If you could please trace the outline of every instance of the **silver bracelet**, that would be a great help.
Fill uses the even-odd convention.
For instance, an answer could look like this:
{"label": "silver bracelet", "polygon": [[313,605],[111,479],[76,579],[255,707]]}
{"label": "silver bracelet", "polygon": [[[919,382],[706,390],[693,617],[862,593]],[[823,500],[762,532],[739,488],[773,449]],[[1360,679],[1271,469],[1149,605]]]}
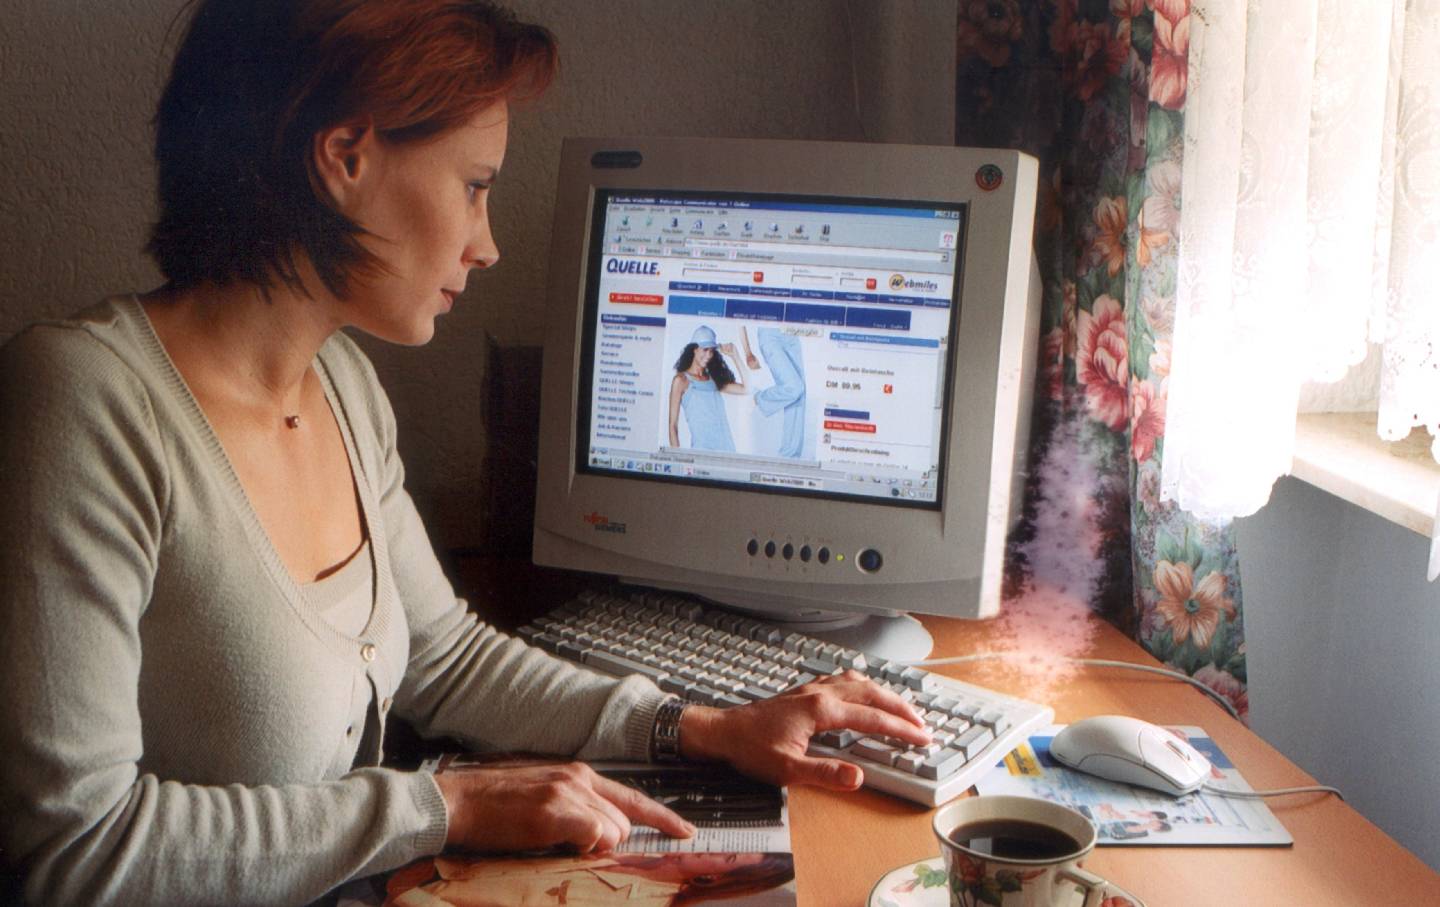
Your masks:
{"label": "silver bracelet", "polygon": [[672,697],[663,701],[656,711],[651,750],[651,760],[658,762],[672,762],[679,761],[681,757],[680,744],[680,723],[682,715],[688,707],[688,703],[678,697]]}

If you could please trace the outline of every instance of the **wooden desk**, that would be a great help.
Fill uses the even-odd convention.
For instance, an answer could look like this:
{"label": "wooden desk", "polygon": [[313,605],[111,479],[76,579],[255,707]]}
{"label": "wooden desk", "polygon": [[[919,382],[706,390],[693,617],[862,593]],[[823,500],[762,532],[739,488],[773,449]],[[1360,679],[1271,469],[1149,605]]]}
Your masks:
{"label": "wooden desk", "polygon": [[[1269,800],[1268,805],[1295,838],[1291,848],[1097,847],[1086,866],[1145,899],[1149,907],[1246,907],[1348,905],[1440,905],[1440,876],[1334,795],[1302,795]],[[1158,666],[1156,660],[1111,625],[1070,602],[1051,608],[1008,608],[1000,619],[982,622],[921,618],[935,639],[934,657],[1002,650],[1034,653],[1036,662],[996,661],[933,668],[941,673],[1054,706],[1057,722],[1067,723],[1097,714],[1126,714],[1156,723],[1204,727],[1256,790],[1316,784],[1311,777],[1201,693],[1183,682],[1133,671],[1063,665],[1053,655],[1103,658]],[[841,795],[798,786],[791,789],[792,832],[800,905],[807,907],[860,907],[874,884],[887,870],[938,854],[928,809],[868,789]],[[498,558],[463,558],[458,565],[458,587],[466,591],[476,611],[503,629],[510,629],[553,608],[587,583],[579,576]]]}
{"label": "wooden desk", "polygon": [[[1100,847],[1087,860],[1086,867],[1121,884],[1154,907],[1233,905],[1440,905],[1440,876],[1334,795],[1303,795],[1273,799],[1267,804],[1295,838],[1292,848]],[[938,667],[931,670],[1054,706],[1059,724],[1105,713],[1126,714],[1157,723],[1202,726],[1257,790],[1318,783],[1242,724],[1188,684],[1138,672],[1089,667],[1063,668],[1054,662],[1031,665],[1007,660]],[[930,825],[930,811],[870,790],[838,795],[809,788],[791,788],[791,809],[801,907],[862,906],[875,882],[886,870],[939,853]],[[936,640],[934,656],[994,651],[998,642],[1025,636],[1024,618],[1006,617],[1003,624],[921,618]],[[1066,629],[1067,639],[1083,639],[1083,650],[1065,653],[1158,665],[1142,648],[1099,618],[1078,616]]]}

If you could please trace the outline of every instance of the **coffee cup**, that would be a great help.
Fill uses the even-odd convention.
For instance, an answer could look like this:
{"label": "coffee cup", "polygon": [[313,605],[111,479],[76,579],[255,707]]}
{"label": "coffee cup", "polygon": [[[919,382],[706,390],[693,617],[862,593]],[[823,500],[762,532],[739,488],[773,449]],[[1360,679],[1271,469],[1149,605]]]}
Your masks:
{"label": "coffee cup", "polygon": [[1097,843],[1097,829],[1087,817],[1073,809],[1047,801],[1015,796],[993,795],[959,799],[935,811],[932,825],[939,840],[946,871],[951,907],[977,907],[982,904],[1004,907],[1145,907],[1141,899],[1079,866]]}

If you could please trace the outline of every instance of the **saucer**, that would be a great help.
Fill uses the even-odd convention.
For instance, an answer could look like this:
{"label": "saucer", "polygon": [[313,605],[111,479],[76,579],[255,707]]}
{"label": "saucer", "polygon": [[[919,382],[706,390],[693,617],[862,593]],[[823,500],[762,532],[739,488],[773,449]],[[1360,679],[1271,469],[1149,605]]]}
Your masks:
{"label": "saucer", "polygon": [[950,907],[943,861],[941,857],[937,856],[898,867],[886,873],[874,886],[866,902],[867,907]]}

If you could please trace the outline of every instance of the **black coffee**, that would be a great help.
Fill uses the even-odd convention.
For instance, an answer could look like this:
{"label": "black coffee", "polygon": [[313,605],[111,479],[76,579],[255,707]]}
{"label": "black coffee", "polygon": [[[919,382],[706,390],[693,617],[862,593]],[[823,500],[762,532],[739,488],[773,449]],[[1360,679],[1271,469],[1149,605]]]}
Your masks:
{"label": "black coffee", "polygon": [[962,825],[950,832],[949,837],[952,842],[971,851],[1000,860],[1055,860],[1072,855],[1080,850],[1080,842],[1064,832],[1047,825],[1022,820],[1004,819],[975,821]]}

